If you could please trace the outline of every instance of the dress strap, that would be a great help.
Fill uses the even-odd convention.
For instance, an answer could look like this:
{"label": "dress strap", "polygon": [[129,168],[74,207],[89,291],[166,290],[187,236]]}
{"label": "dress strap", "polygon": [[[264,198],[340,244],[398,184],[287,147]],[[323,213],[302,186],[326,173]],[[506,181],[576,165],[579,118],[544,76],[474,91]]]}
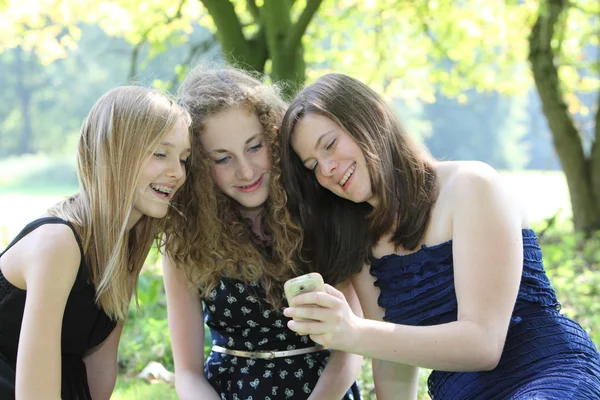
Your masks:
{"label": "dress strap", "polygon": [[71,229],[78,244],[81,255],[83,261],[84,259],[84,255],[82,243],[79,235],[71,223],[67,221],[57,217],[42,217],[31,222],[24,227],[21,231],[2,252],[0,256],[3,254],[24,237],[39,227],[46,224],[62,224],[67,225]]}

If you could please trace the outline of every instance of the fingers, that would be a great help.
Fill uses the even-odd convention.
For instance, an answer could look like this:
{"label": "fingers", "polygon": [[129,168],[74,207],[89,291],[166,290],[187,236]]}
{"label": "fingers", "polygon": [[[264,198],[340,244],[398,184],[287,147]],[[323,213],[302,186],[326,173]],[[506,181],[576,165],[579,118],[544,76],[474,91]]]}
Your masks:
{"label": "fingers", "polygon": [[315,306],[301,306],[297,307],[286,308],[284,311],[284,315],[288,317],[296,320],[303,319],[307,319],[315,321],[331,321],[340,319],[340,313],[337,308],[327,308]]}
{"label": "fingers", "polygon": [[334,287],[328,284],[325,284],[325,288],[327,293],[341,300],[344,300],[345,302],[345,297],[343,293]]}
{"label": "fingers", "polygon": [[301,320],[303,321],[291,320],[287,324],[288,328],[302,335],[323,334],[328,332],[325,324],[319,321]]}
{"label": "fingers", "polygon": [[290,306],[295,307],[307,305],[317,305],[321,307],[328,308],[332,308],[338,306],[342,300],[345,301],[343,294],[336,289],[326,284],[326,292],[311,292],[298,295],[293,298],[290,302]]}

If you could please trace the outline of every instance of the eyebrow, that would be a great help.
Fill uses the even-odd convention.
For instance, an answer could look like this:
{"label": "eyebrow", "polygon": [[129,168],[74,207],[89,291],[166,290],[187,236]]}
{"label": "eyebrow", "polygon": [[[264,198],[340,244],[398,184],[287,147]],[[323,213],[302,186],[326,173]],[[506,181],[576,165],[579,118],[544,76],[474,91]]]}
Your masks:
{"label": "eyebrow", "polygon": [[[314,149],[316,151],[320,144],[323,138],[333,132],[337,130],[339,128],[334,128],[328,131],[327,131],[320,136],[315,144]],[[311,159],[315,157],[309,157],[301,162],[304,164]]]}
{"label": "eyebrow", "polygon": [[[171,148],[175,148],[175,145],[169,142],[161,142],[160,145]],[[183,150],[185,151],[183,152],[191,152],[191,148],[187,148]]]}
{"label": "eyebrow", "polygon": [[[262,134],[263,133],[256,133],[250,137],[245,141],[245,145],[247,145],[249,144]],[[224,149],[216,149],[211,151],[211,152],[216,153],[225,153],[229,152],[228,150]]]}

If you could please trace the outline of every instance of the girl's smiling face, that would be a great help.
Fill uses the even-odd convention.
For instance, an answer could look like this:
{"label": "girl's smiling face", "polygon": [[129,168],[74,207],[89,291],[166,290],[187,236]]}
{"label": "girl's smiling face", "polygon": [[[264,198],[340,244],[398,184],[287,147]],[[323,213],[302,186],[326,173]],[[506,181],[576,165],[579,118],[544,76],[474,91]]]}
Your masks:
{"label": "girl's smiling face", "polygon": [[264,128],[255,114],[248,107],[240,106],[224,110],[205,119],[203,132],[200,138],[202,145],[213,161],[213,174],[217,186],[224,194],[233,199],[245,210],[250,211],[260,209],[266,201],[269,195],[270,171],[270,155],[264,139]]}
{"label": "girl's smiling face", "polygon": [[353,138],[340,126],[330,118],[317,114],[309,113],[298,121],[292,136],[291,144],[295,152],[302,161],[305,167],[313,171],[317,180],[321,186],[329,190],[338,196],[357,203],[366,202],[374,206],[377,201],[372,192],[371,180],[365,157],[362,150]]}
{"label": "girl's smiling face", "polygon": [[185,163],[191,152],[189,129],[184,120],[180,120],[163,139],[142,169],[132,211],[128,222],[129,228],[136,224],[143,214],[155,218],[163,218],[167,213],[170,201],[175,193],[184,183],[186,176],[186,170]]}

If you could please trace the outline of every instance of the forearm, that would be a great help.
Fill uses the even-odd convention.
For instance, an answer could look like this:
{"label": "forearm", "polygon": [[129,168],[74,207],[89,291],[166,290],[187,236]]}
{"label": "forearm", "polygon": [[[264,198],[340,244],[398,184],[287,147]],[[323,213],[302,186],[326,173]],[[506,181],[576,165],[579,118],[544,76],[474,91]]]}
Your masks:
{"label": "forearm", "polygon": [[202,373],[195,371],[188,370],[184,371],[177,371],[176,369],[175,384],[177,393],[180,400],[194,400],[199,398],[209,400],[220,400],[220,397],[206,379]]}
{"label": "forearm", "polygon": [[373,359],[372,362],[373,380],[375,385],[376,396],[378,400],[384,400],[407,399],[405,400],[417,399],[418,389],[418,368],[411,366],[388,361]]}
{"label": "forearm", "polygon": [[469,321],[457,321],[445,324],[430,326],[410,326],[370,320],[361,319],[350,347],[362,355],[377,359],[426,368],[448,371],[477,371],[493,369],[496,365],[502,350],[504,339],[495,339],[477,324]]}
{"label": "forearm", "polygon": [[362,356],[350,353],[333,350],[326,366],[314,389],[308,400],[337,400],[342,399],[347,391],[357,379],[361,368]]}
{"label": "forearm", "polygon": [[60,399],[61,387],[60,346],[56,346],[57,351],[47,351],[43,360],[37,360],[34,354],[28,354],[22,355],[26,352],[19,350],[17,362],[15,389],[16,400],[36,400],[42,398],[50,400],[56,400]]}

